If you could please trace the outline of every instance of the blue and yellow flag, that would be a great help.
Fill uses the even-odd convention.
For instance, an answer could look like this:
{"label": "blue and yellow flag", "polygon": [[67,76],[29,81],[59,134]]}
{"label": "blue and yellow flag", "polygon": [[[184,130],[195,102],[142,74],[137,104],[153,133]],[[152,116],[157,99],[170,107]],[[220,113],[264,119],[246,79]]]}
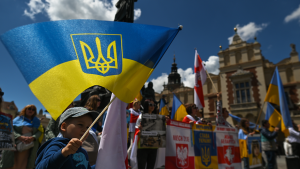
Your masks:
{"label": "blue and yellow flag", "polygon": [[165,103],[164,99],[161,99],[160,101],[160,105],[159,114],[161,115],[165,115],[165,116],[169,115],[169,112],[166,104]]}
{"label": "blue and yellow flag", "polygon": [[92,20],[63,20],[32,24],[16,28],[7,32],[0,37],[5,46],[19,68],[33,93],[45,107],[55,120],[71,102],[84,90],[92,86],[97,85],[103,86],[112,92],[121,100],[128,103],[134,99],[176,36],[180,29],[138,24]]}
{"label": "blue and yellow flag", "polygon": [[186,108],[185,107],[181,102],[176,96],[177,95],[173,94],[173,102],[171,115],[171,119],[178,121],[182,121],[185,116],[188,115],[186,111]]}
{"label": "blue and yellow flag", "polygon": [[283,131],[286,137],[289,135],[288,127],[292,127],[292,123],[291,118],[289,111],[287,100],[279,73],[277,67],[276,68],[272,78],[271,82],[269,86],[267,94],[264,101],[267,102],[269,102],[277,105],[280,106],[280,111],[282,118],[283,122],[281,123],[281,127],[282,133]]}
{"label": "blue and yellow flag", "polygon": [[268,102],[267,104],[267,108],[266,113],[265,120],[268,120],[270,125],[270,126],[269,130],[272,131],[274,131],[274,128],[277,127],[278,124],[281,119],[282,118],[280,113]]}

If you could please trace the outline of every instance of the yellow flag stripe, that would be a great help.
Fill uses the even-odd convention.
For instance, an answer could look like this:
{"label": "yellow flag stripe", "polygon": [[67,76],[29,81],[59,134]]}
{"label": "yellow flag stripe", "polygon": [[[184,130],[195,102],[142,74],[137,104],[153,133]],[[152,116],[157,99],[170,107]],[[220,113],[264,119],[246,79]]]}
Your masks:
{"label": "yellow flag stripe", "polygon": [[[55,120],[60,116],[62,112],[58,111],[66,109],[65,105],[68,105],[79,95],[77,94],[92,86],[100,84],[104,87],[111,91],[121,100],[128,103],[132,101],[138,93],[131,91],[137,91],[136,88],[141,89],[144,84],[136,83],[139,81],[143,82],[147,80],[153,70],[152,69],[132,60],[123,58],[123,68],[122,72],[118,75],[107,76],[103,76],[92,74],[88,74],[83,72],[80,65],[79,60],[75,60],[63,63],[49,70],[29,84],[29,86],[34,94],[47,109],[47,110]],[[119,83],[115,83],[116,80]]]}

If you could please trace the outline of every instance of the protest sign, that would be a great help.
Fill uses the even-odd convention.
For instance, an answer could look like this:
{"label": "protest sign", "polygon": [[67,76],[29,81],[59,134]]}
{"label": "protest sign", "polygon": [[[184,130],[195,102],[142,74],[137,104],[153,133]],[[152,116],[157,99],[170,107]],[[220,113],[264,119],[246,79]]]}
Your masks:
{"label": "protest sign", "polygon": [[166,149],[165,168],[168,169],[193,169],[195,168],[194,161],[194,149],[192,146],[192,140],[191,125],[187,123],[184,123],[172,120],[168,120],[167,124]]}
{"label": "protest sign", "polygon": [[262,155],[261,142],[261,138],[259,134],[256,134],[252,136],[248,136],[247,141],[247,147],[249,155],[249,164],[250,168],[254,168],[262,166]]}
{"label": "protest sign", "polygon": [[12,117],[11,115],[0,112],[0,150],[15,150],[14,145],[15,145],[13,131],[12,121]]}
{"label": "protest sign", "polygon": [[142,119],[141,123],[142,127],[141,133],[138,145],[139,147],[137,148],[156,148],[165,147],[166,145],[166,124],[165,126],[166,121],[165,116],[156,114],[142,114]]}

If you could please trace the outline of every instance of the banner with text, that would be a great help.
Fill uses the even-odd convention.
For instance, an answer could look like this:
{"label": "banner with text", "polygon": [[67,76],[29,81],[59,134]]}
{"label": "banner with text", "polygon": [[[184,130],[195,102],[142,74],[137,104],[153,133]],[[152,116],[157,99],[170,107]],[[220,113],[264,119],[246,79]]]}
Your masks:
{"label": "banner with text", "polygon": [[218,158],[218,164],[219,169],[238,169],[242,168],[241,166],[241,162],[239,146],[238,135],[238,131],[236,128],[222,127],[217,126],[215,129],[216,137],[217,150]]}
{"label": "banner with text", "polygon": [[217,147],[216,144],[216,134],[214,131],[216,126],[200,125],[198,125],[194,124],[192,130],[193,128],[193,139],[195,155],[195,168],[208,169],[217,169],[218,167]]}
{"label": "banner with text", "polygon": [[166,143],[167,141],[166,148],[165,169],[193,169],[195,168],[194,155],[194,150],[192,146],[192,140],[191,125],[187,123],[184,123],[172,120],[167,120]]}

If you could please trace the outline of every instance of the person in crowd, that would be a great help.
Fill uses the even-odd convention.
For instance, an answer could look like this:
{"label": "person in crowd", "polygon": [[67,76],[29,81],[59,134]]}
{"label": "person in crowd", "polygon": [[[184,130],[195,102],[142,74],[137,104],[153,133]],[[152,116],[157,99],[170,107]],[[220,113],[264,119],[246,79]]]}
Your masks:
{"label": "person in crowd", "polygon": [[34,163],[36,156],[36,154],[39,144],[38,138],[41,136],[41,132],[37,129],[40,125],[40,120],[35,116],[37,115],[36,108],[34,105],[28,105],[24,108],[23,108],[19,116],[16,117],[13,121],[14,136],[15,136],[17,147],[22,144],[24,145],[27,144],[33,144],[33,147],[19,151],[20,149],[14,152],[15,151],[3,151],[2,158],[0,162],[0,168],[26,169],[30,169],[34,168]]}
{"label": "person in crowd", "polygon": [[289,127],[288,129],[290,134],[287,138],[289,144],[291,144],[292,150],[293,155],[295,155],[299,157],[300,157],[300,133],[299,133],[297,125],[296,125],[293,120],[292,123],[293,127]]}
{"label": "person in crowd", "polygon": [[[57,137],[53,139],[49,140],[40,147],[37,153],[36,165],[36,169],[75,169],[79,168],[88,169],[95,168],[95,166],[91,167],[88,160],[89,158],[87,153],[81,146],[83,142],[79,140],[89,127],[96,118],[99,112],[90,111],[85,108],[81,107],[75,107],[66,110],[61,116],[59,123],[60,135],[61,133],[62,137]],[[84,140],[88,137],[86,136],[83,140]]]}
{"label": "person in crowd", "polygon": [[[100,95],[93,95],[91,96],[90,96],[86,103],[84,107],[91,111],[98,111],[99,108],[101,104],[101,100],[99,96]],[[97,136],[101,134],[101,131],[99,131],[96,129],[100,126],[102,126],[102,120],[98,120],[100,121],[96,123],[95,124],[92,128],[92,129],[96,134]]]}
{"label": "person in crowd", "polygon": [[262,149],[263,150],[267,158],[267,162],[268,164],[267,168],[269,169],[273,169],[276,168],[276,147],[275,138],[276,138],[278,133],[277,133],[279,129],[278,127],[275,127],[274,132],[269,131],[270,124],[269,124],[268,120],[262,120],[261,140]]}
{"label": "person in crowd", "polygon": [[[157,150],[156,148],[151,148],[153,149],[138,149],[137,151],[137,155],[138,169],[145,169],[145,168],[147,164],[147,169],[154,169],[155,163],[156,162]],[[138,129],[142,130],[142,115],[149,114],[151,114],[150,115],[154,113],[154,108],[155,106],[154,101],[150,100],[145,100],[143,106],[144,110],[142,114],[140,114],[136,122],[136,124],[135,128],[140,128]]]}
{"label": "person in crowd", "polygon": [[[249,120],[244,118],[242,118],[240,122],[240,127],[238,135],[238,139],[246,140],[249,135],[253,135],[254,133],[255,132],[250,133],[249,122]],[[249,158],[247,157],[243,157],[243,159],[242,159],[244,162],[244,169],[249,169]]]}
{"label": "person in crowd", "polygon": [[130,145],[130,146],[127,152],[128,152],[128,153],[129,158],[131,154],[131,150],[133,145],[133,140],[135,132],[135,128],[136,122],[138,118],[141,113],[140,112],[140,101],[136,99],[133,102],[133,108],[131,108],[129,109],[130,113],[130,118],[129,129]]}
{"label": "person in crowd", "polygon": [[232,127],[232,125],[225,120],[229,117],[229,113],[227,109],[226,108],[222,108],[222,104],[220,100],[220,93],[217,93],[217,109],[216,124],[218,126]]}
{"label": "person in crowd", "polygon": [[183,118],[182,122],[188,123],[203,124],[203,122],[197,117],[196,116],[197,112],[199,111],[198,107],[194,104],[189,104],[186,106],[186,110],[188,114],[189,115],[187,115]]}
{"label": "person in crowd", "polygon": [[[60,117],[58,117],[55,121],[52,117],[50,120],[45,131],[45,140],[47,141],[51,139],[56,137],[59,133],[58,122],[59,124]],[[69,109],[70,108],[74,107],[73,104],[74,106],[73,101],[65,110]]]}
{"label": "person in crowd", "polygon": [[[89,135],[84,142],[83,141],[82,147],[87,151],[89,159],[89,162],[91,166],[95,164],[96,164],[97,157],[99,144],[98,136],[103,132],[97,130],[100,126],[102,129],[102,123],[101,121],[97,121],[94,126],[90,129],[89,134]],[[93,95],[91,96],[90,96],[85,105],[85,109],[86,108],[90,111],[94,111],[100,113],[97,111],[100,106],[101,102],[99,95]]]}

